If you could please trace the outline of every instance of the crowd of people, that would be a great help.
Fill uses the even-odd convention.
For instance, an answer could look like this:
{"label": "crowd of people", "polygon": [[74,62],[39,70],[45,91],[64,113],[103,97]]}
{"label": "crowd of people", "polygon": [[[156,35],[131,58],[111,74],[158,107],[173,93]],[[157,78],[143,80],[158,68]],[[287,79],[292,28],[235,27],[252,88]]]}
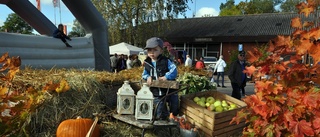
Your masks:
{"label": "crowd of people", "polygon": [[139,67],[142,66],[142,62],[139,59],[137,54],[129,55],[129,56],[122,54],[118,55],[116,52],[114,55],[110,57],[110,63],[111,71],[115,73],[119,72],[125,69],[130,69],[135,67]]}

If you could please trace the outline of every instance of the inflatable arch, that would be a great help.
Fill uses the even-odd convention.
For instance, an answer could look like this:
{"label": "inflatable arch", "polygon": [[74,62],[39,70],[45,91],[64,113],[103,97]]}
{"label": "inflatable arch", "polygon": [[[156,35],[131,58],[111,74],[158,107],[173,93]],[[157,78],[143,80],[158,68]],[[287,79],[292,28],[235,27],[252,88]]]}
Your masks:
{"label": "inflatable arch", "polygon": [[27,0],[0,0],[0,4],[4,4],[26,21],[37,31],[41,34],[40,36],[9,33],[0,33],[0,55],[8,51],[10,56],[20,56],[22,61],[22,65],[34,68],[46,69],[57,68],[89,68],[101,71],[104,70],[110,70],[109,47],[107,41],[107,24],[90,0],[61,0],[67,7],[79,22],[83,26],[87,33],[85,37],[74,38],[69,42],[74,48],[66,48],[64,44],[60,39],[52,38],[52,33],[57,27],[46,17],[31,3]]}

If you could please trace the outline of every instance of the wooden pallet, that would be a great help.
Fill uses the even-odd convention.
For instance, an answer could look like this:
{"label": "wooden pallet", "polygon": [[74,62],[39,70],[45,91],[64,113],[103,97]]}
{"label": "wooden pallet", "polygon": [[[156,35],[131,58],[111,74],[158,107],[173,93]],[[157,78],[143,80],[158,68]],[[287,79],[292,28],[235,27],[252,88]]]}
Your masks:
{"label": "wooden pallet", "polygon": [[[189,121],[197,127],[198,127],[200,131],[204,133],[205,136],[211,136],[209,137],[217,136],[221,137],[228,136],[232,135],[238,132],[241,133],[242,129],[246,126],[245,125],[244,121],[238,124],[229,124],[233,117],[236,115],[237,111],[239,111],[247,105],[244,102],[234,98],[230,96],[217,91],[208,91],[204,92],[200,92],[181,96],[181,102],[180,112],[186,116],[187,121]],[[200,97],[207,97],[211,96],[215,98],[215,99],[226,100],[227,102],[231,102],[237,105],[238,107],[237,109],[221,112],[215,112],[205,109],[207,108],[202,107],[194,102],[193,98],[197,96]]]}

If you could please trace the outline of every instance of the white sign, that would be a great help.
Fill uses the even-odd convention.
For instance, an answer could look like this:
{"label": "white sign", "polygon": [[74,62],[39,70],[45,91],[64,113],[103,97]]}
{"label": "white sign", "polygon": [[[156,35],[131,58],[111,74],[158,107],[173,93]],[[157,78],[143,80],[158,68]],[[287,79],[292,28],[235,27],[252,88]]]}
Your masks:
{"label": "white sign", "polygon": [[238,46],[238,51],[242,51],[243,50],[243,46],[244,45],[240,44]]}
{"label": "white sign", "polygon": [[195,38],[194,41],[197,42],[207,42],[212,41],[212,38]]}

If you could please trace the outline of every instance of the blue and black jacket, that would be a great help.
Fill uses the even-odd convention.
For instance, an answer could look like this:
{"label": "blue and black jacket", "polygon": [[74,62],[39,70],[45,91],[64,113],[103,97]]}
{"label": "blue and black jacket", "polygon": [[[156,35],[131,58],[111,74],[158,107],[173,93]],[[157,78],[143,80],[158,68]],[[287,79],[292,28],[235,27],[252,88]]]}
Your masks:
{"label": "blue and black jacket", "polygon": [[[144,62],[144,70],[142,74],[142,78],[145,80],[146,80],[151,76],[153,80],[158,80],[159,77],[161,77],[165,76],[167,80],[175,80],[177,76],[177,69],[175,65],[171,60],[164,56],[160,55],[159,55],[157,60],[156,62],[152,62],[151,58],[149,57],[146,58]],[[167,90],[168,89],[162,88],[151,87],[150,89],[154,96],[158,97],[163,96],[166,94]],[[171,92],[171,90],[168,91]]]}

